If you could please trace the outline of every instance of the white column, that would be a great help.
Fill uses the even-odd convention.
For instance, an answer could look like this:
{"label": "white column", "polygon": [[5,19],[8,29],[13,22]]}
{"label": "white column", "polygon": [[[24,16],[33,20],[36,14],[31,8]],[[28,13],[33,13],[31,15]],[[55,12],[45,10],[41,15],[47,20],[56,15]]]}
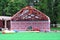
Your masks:
{"label": "white column", "polygon": [[5,30],[7,27],[7,20],[5,20]]}

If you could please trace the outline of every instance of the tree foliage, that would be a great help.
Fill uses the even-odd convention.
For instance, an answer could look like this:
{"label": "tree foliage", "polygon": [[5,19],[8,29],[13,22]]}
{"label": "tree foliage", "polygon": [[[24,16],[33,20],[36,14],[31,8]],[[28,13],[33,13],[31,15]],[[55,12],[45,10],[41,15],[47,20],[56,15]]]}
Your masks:
{"label": "tree foliage", "polygon": [[[39,0],[39,2],[37,3],[33,3],[35,4],[34,7],[39,10],[43,12],[50,17],[51,21],[51,23],[55,24],[53,23],[57,22],[55,23],[60,23],[59,19],[60,21],[60,0]],[[29,1],[28,3],[29,0],[28,1],[26,0],[0,0],[0,15],[12,16],[13,15],[24,7],[28,5]]]}

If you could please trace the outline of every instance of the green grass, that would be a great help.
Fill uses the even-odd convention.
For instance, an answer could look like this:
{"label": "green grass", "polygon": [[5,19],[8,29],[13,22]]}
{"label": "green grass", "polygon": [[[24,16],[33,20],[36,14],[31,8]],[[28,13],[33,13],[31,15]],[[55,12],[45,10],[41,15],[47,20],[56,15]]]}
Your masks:
{"label": "green grass", "polygon": [[9,34],[0,34],[0,40],[60,40],[60,32],[46,32],[48,33],[42,32],[38,33],[26,32],[19,32],[21,33]]}
{"label": "green grass", "polygon": [[[41,32],[37,33],[33,32],[20,32],[12,34],[2,34],[0,31],[0,40],[60,40],[60,32]],[[60,28],[51,28],[51,30],[60,30]]]}
{"label": "green grass", "polygon": [[59,30],[60,32],[60,27],[54,28],[52,26],[51,30]]}

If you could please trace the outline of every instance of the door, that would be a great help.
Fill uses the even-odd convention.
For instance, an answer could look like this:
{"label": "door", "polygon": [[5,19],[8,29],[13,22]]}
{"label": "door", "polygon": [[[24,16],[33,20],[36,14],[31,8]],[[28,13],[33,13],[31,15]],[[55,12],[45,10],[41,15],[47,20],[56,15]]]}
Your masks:
{"label": "door", "polygon": [[3,21],[1,19],[0,21],[0,32],[2,29],[3,25]]}

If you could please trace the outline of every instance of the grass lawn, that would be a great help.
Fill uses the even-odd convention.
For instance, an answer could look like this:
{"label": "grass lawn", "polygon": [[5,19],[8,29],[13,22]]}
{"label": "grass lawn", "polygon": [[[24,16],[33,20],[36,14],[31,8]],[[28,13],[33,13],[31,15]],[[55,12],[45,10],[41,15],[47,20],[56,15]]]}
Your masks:
{"label": "grass lawn", "polygon": [[[60,40],[60,32],[41,32],[37,33],[33,32],[17,32],[19,33],[9,34],[4,34],[0,33],[0,40]],[[55,30],[55,29],[51,28],[54,30]],[[57,30],[58,29],[56,29],[56,30]]]}
{"label": "grass lawn", "polygon": [[52,26],[51,30],[59,30],[60,32],[60,27],[54,28]]}
{"label": "grass lawn", "polygon": [[8,34],[1,34],[0,32],[0,40],[60,40],[60,32],[46,32],[48,33],[42,32],[38,33],[26,32],[22,32],[20,33]]}

